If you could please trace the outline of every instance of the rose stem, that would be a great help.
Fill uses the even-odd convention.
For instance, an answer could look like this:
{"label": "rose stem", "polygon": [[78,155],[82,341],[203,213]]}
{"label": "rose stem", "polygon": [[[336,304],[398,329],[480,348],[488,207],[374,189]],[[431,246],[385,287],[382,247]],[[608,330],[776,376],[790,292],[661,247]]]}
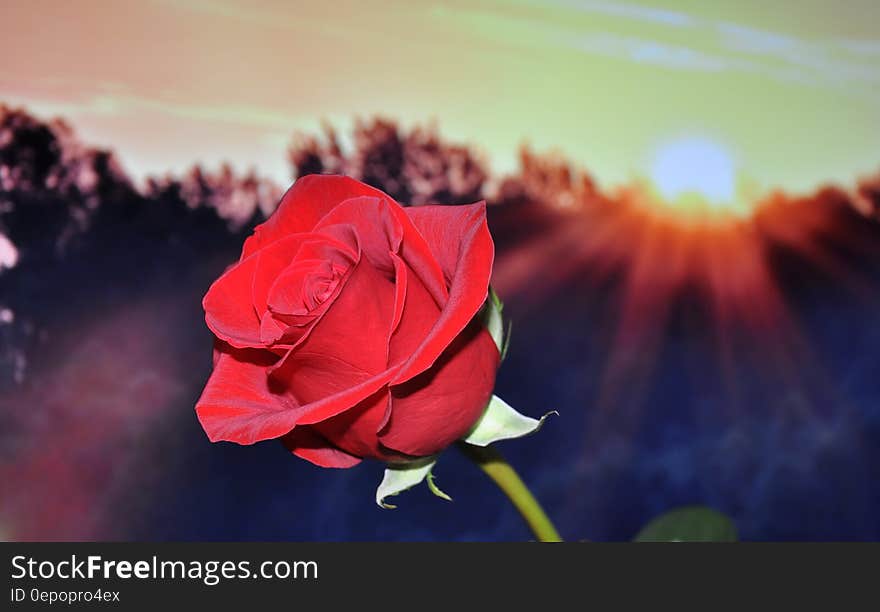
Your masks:
{"label": "rose stem", "polygon": [[562,538],[538,502],[514,469],[493,446],[481,447],[461,442],[457,445],[461,451],[484,471],[506,495],[528,524],[538,541],[545,542],[563,542]]}

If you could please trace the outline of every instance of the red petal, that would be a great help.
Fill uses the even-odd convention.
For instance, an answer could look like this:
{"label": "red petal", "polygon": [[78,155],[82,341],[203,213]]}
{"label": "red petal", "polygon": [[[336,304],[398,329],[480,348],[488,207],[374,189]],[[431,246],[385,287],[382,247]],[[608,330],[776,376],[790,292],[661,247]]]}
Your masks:
{"label": "red petal", "polygon": [[389,199],[370,197],[358,197],[344,201],[327,214],[315,227],[315,232],[320,232],[337,225],[349,225],[354,226],[362,253],[374,267],[389,275],[393,272],[393,264],[390,259],[390,253],[398,252],[403,236],[403,231],[397,217],[399,206]]}
{"label": "red petal", "polygon": [[[360,258],[360,249],[354,227],[350,225],[333,225],[327,229],[331,235],[319,234],[303,234],[299,236],[316,236],[303,241],[292,263],[284,270],[290,270],[302,263],[304,258],[311,261],[310,265],[320,265],[327,262],[347,269],[335,288],[323,303],[310,312],[297,314],[279,312],[273,307],[270,295],[277,290],[283,290],[285,271],[266,280],[258,291],[266,293],[259,302],[272,312],[264,315],[261,321],[261,338],[278,346],[293,348],[304,342],[309,333],[334,302],[347,283]],[[259,252],[261,255],[275,250],[274,244]],[[266,321],[267,316],[278,320],[279,325],[273,325]],[[257,277],[261,275],[261,268],[258,268]],[[283,239],[275,244],[284,243]]]}
{"label": "red petal", "polygon": [[280,322],[269,312],[265,312],[261,320],[261,328],[260,333],[262,342],[267,346],[275,344],[281,339],[288,327]]}
{"label": "red petal", "polygon": [[264,296],[262,309],[258,312],[254,304],[254,281],[261,276],[263,265],[271,268],[280,262],[291,261],[302,241],[302,236],[289,236],[272,245],[269,249],[247,258],[232,266],[211,285],[203,300],[206,322],[211,331],[221,339],[238,348],[257,347],[263,346],[260,329],[262,312],[266,309]]}
{"label": "red petal", "polygon": [[387,340],[394,312],[395,288],[393,283],[382,275],[364,258],[357,264],[340,295],[304,341],[287,355],[272,376],[304,410],[302,423],[315,423],[351,408],[386,384],[394,373],[387,370]]}
{"label": "red petal", "polygon": [[479,321],[474,321],[443,354],[433,367],[418,376],[391,388],[392,398],[390,419],[378,436],[383,446],[409,455],[428,456],[439,452],[464,435],[478,419],[487,405],[493,390],[499,357],[494,341]]}
{"label": "red petal", "polygon": [[[418,324],[407,326],[407,331],[397,334],[398,338],[405,337],[408,350],[414,351],[425,338],[440,313],[439,305],[446,304],[448,293],[442,270],[425,239],[401,206],[389,198],[356,197],[343,202],[326,215],[313,230],[318,234],[346,224],[356,228],[358,243],[365,258],[381,273],[395,279],[396,291],[392,320],[388,330],[389,335],[394,332],[402,318],[421,319]],[[404,316],[404,310],[413,308],[405,305],[407,286],[410,278],[421,290],[418,296],[427,298],[428,302],[423,309],[419,303],[419,313]],[[386,363],[396,363],[392,360]]]}
{"label": "red petal", "polygon": [[449,298],[440,316],[427,336],[399,372],[392,384],[403,382],[427,370],[471,320],[486,300],[494,256],[494,247],[486,221],[485,203],[466,206],[427,206],[405,209],[434,254],[450,283]]}
{"label": "red petal", "polygon": [[345,200],[360,196],[366,196],[391,199],[386,194],[349,177],[332,175],[308,175],[298,179],[283,196],[277,208],[267,221],[256,227],[253,235],[246,240],[241,257],[245,258],[275,241],[291,234],[311,231],[318,222],[331,210]]}
{"label": "red petal", "polygon": [[395,291],[394,307],[391,325],[389,331],[388,343],[389,345],[389,360],[390,358],[390,348],[391,338],[397,329],[400,323],[405,305],[408,288],[408,273],[406,263],[397,255],[392,252],[391,257],[394,267]]}
{"label": "red petal", "polygon": [[[395,331],[391,336],[389,344],[388,365],[401,365],[412,356],[426,338],[440,316],[441,310],[418,277],[406,263],[402,263],[402,269],[397,278],[406,280],[406,290],[403,296],[404,301],[402,305],[400,318]],[[398,287],[402,284],[398,281]]]}
{"label": "red petal", "polygon": [[303,407],[307,414],[298,419],[300,424],[314,424],[328,419],[350,409],[388,384],[391,379],[397,372],[399,368],[391,368],[337,394],[314,402]]}
{"label": "red petal", "polygon": [[404,237],[399,254],[402,259],[406,262],[427,290],[437,304],[441,306],[445,305],[449,296],[447,284],[443,271],[434,254],[432,248],[413,222],[411,211],[416,210],[415,208],[399,208],[398,213],[398,219],[403,229]]}
{"label": "red petal", "polygon": [[296,259],[303,255],[313,256],[320,259],[328,259],[332,261],[344,260],[350,262],[357,261],[357,246],[353,250],[347,244],[322,234],[304,233],[287,237],[274,243],[253,255],[257,262],[251,289],[253,305],[258,315],[262,315],[266,311],[269,291],[281,273]]}
{"label": "red petal", "polygon": [[357,236],[363,253],[374,266],[390,276],[394,271],[394,265],[388,254],[395,253],[407,262],[438,304],[445,304],[448,293],[442,269],[436,260],[431,248],[402,207],[384,193],[382,198],[360,197],[343,202],[326,215],[315,228],[314,232],[325,232],[338,224],[351,224],[357,228]]}
{"label": "red petal", "polygon": [[212,441],[226,440],[243,444],[251,444],[261,440],[276,438],[290,431],[295,424],[296,416],[300,413],[290,400],[276,393],[271,389],[266,370],[279,358],[268,351],[256,349],[237,349],[218,341],[214,369],[196,406],[197,415],[205,431]]}
{"label": "red petal", "polygon": [[313,425],[325,437],[339,447],[355,455],[372,458],[381,459],[385,458],[386,454],[379,443],[377,432],[381,425],[390,402],[390,396],[387,388],[383,388],[354,407],[329,419]]}
{"label": "red petal", "polygon": [[256,267],[256,258],[249,258],[232,266],[212,284],[202,301],[206,324],[216,336],[232,345],[240,348],[261,346],[260,321],[252,305],[250,288]]}
{"label": "red petal", "polygon": [[361,458],[350,454],[332,445],[311,426],[298,426],[280,439],[288,450],[299,457],[307,460],[321,467],[332,468],[350,468],[361,462]]}

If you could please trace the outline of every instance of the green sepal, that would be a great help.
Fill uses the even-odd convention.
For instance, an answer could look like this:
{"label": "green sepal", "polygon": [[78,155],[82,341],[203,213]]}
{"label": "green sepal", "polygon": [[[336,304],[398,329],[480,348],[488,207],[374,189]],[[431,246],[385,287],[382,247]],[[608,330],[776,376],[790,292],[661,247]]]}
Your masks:
{"label": "green sepal", "polygon": [[436,462],[436,457],[428,457],[405,463],[388,465],[385,470],[383,478],[376,492],[376,503],[381,507],[387,509],[395,509],[395,505],[389,504],[384,501],[387,497],[394,496],[419,484],[427,478],[429,487],[434,494],[445,499],[452,499],[433,484],[431,471]]}
{"label": "green sepal", "polygon": [[505,346],[505,340],[503,316],[503,304],[500,300],[492,287],[490,287],[487,299],[481,314],[484,324],[497,346],[499,353],[503,355],[506,351]]}
{"label": "green sepal", "polygon": [[548,412],[539,419],[526,416],[519,413],[496,395],[493,395],[488,404],[484,413],[462,440],[470,444],[485,447],[492,443],[502,440],[518,438],[538,431],[550,414],[559,414],[555,411]]}
{"label": "green sepal", "polygon": [[426,478],[427,483],[430,491],[436,496],[448,501],[454,501],[451,497],[440,489],[435,482],[435,478],[432,472],[429,472]]}

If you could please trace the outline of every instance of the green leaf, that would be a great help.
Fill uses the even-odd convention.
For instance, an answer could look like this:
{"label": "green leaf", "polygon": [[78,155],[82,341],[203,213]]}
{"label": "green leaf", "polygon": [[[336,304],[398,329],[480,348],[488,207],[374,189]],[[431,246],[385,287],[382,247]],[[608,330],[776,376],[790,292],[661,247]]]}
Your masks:
{"label": "green leaf", "polygon": [[539,419],[532,418],[519,413],[496,395],[493,395],[484,413],[462,440],[467,443],[483,447],[501,440],[517,438],[536,432],[542,426],[545,419],[551,414],[559,414],[554,411],[548,413]]}
{"label": "green leaf", "polygon": [[637,542],[732,542],[737,541],[737,532],[732,520],[725,515],[709,508],[700,506],[690,506],[672,510],[650,521],[633,539]]}

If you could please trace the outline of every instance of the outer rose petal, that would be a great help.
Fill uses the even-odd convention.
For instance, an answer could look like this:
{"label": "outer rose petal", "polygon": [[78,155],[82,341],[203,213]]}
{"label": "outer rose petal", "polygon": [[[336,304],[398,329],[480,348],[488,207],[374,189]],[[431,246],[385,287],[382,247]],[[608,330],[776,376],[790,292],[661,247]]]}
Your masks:
{"label": "outer rose petal", "polygon": [[212,284],[202,301],[206,324],[217,337],[239,348],[261,346],[260,321],[251,302],[251,285],[257,263],[256,257],[251,257],[232,266]]}
{"label": "outer rose petal", "polygon": [[237,349],[218,341],[215,356],[214,369],[196,406],[196,411],[201,424],[212,441],[226,440],[243,444],[251,444],[261,440],[276,438],[287,433],[293,428],[298,412],[289,400],[277,394],[270,386],[266,371],[278,358],[268,351],[255,349]]}
{"label": "outer rose petal", "polygon": [[277,208],[268,220],[256,227],[253,235],[248,238],[243,246],[242,259],[245,258],[275,241],[292,234],[310,231],[327,213],[342,202],[353,197],[366,196],[381,198],[389,198],[384,193],[346,176],[326,175],[309,175],[297,179],[281,200]]}
{"label": "outer rose petal", "polygon": [[396,309],[400,307],[400,317],[389,343],[388,364],[402,364],[409,358],[422,343],[437,321],[441,313],[441,309],[432,298],[418,277],[405,262],[400,262],[397,278],[398,287],[405,283],[405,290],[402,305],[396,304]]}
{"label": "outer rose petal", "polygon": [[494,341],[479,321],[474,321],[455,340],[431,368],[418,376],[392,388],[392,402],[389,421],[379,433],[379,441],[386,447],[409,455],[424,456],[436,454],[464,435],[479,418],[491,397],[500,356]]}
{"label": "outer rose petal", "polygon": [[329,440],[339,447],[355,455],[386,460],[398,457],[395,453],[390,453],[381,447],[376,433],[384,419],[389,406],[390,395],[386,387],[361,402],[357,406],[321,423],[317,423],[313,427],[319,431]]}
{"label": "outer rose petal", "polygon": [[430,247],[434,256],[439,264],[448,283],[453,285],[456,272],[460,269],[461,260],[465,255],[465,249],[475,245],[484,249],[486,245],[476,242],[487,242],[491,250],[487,259],[491,265],[494,252],[494,246],[486,224],[486,204],[482,201],[468,205],[445,206],[433,205],[410,207],[404,210]]}
{"label": "outer rose petal", "polygon": [[334,446],[310,426],[298,426],[281,438],[282,443],[294,454],[321,467],[336,468],[351,468],[361,462],[361,458],[350,454]]}
{"label": "outer rose petal", "polygon": [[427,206],[410,208],[405,211],[430,247],[450,284],[448,301],[443,308],[442,312],[425,339],[403,366],[392,383],[396,384],[404,382],[428,369],[472,319],[486,300],[494,256],[494,246],[486,221],[485,202],[465,206]]}
{"label": "outer rose petal", "polygon": [[298,418],[298,424],[314,424],[324,421],[344,412],[385,387],[397,372],[398,368],[391,368],[386,371],[376,375],[354,386],[336,394],[314,402],[303,407],[307,412],[302,416]]}
{"label": "outer rose petal", "polygon": [[408,289],[408,274],[405,262],[397,255],[392,253],[391,257],[394,267],[395,289],[394,311],[388,340],[389,348],[389,360],[390,358],[390,348],[391,338],[399,326],[402,316],[406,300]]}

